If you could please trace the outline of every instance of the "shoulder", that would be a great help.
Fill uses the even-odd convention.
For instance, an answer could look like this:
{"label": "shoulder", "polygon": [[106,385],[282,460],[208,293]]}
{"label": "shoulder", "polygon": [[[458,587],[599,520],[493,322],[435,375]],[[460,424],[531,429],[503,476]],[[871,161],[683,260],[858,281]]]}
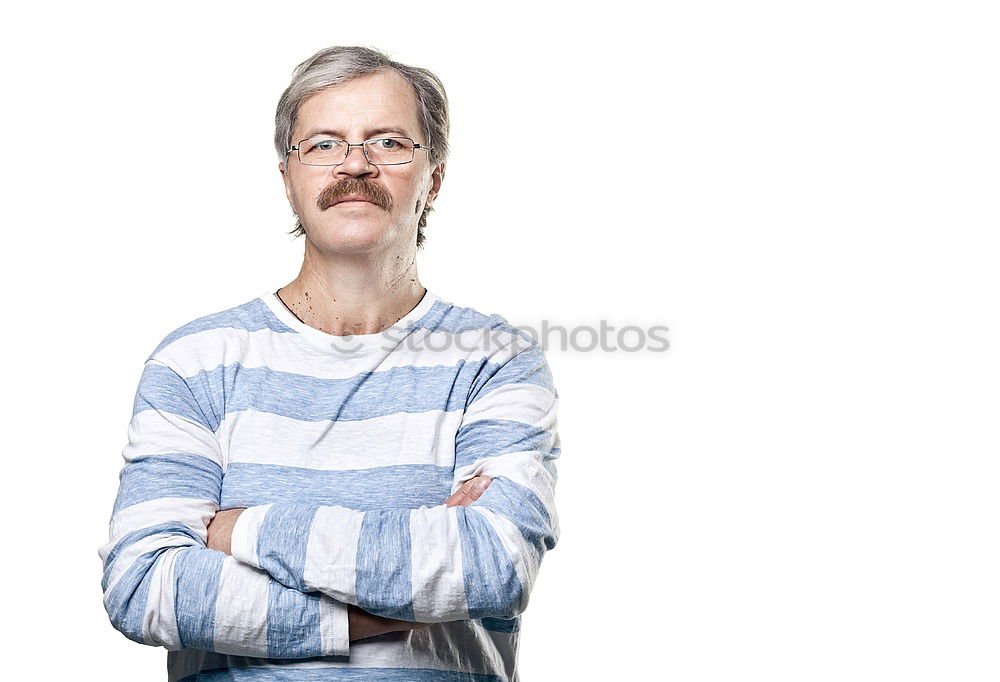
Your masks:
{"label": "shoulder", "polygon": [[514,325],[504,314],[483,312],[475,307],[439,300],[419,322],[423,327],[444,338],[437,341],[441,347],[450,341],[456,349],[455,354],[460,355],[463,367],[470,371],[469,402],[473,401],[482,394],[506,384],[533,384],[556,393],[551,373],[543,347],[530,332],[530,327]]}
{"label": "shoulder", "polygon": [[158,343],[147,358],[147,362],[153,360],[170,367],[183,376],[188,376],[199,367],[203,369],[211,369],[219,364],[233,347],[244,347],[250,334],[264,330],[279,332],[292,332],[289,328],[276,318],[258,295],[252,299],[225,309],[198,317],[169,331]]}
{"label": "shoulder", "polygon": [[532,335],[510,322],[507,317],[495,312],[489,313],[468,305],[460,305],[448,300],[438,297],[435,303],[415,326],[440,335],[449,335],[461,337],[463,341],[476,341],[480,344],[495,348],[505,348],[509,351],[516,352],[538,344]]}

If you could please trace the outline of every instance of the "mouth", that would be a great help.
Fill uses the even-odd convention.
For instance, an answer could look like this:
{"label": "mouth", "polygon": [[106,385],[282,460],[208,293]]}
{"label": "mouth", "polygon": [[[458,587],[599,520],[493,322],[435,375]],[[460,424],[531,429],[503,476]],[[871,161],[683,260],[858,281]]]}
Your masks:
{"label": "mouth", "polygon": [[362,204],[375,204],[372,201],[358,197],[345,197],[335,202],[333,206],[344,204],[351,204],[355,205]]}

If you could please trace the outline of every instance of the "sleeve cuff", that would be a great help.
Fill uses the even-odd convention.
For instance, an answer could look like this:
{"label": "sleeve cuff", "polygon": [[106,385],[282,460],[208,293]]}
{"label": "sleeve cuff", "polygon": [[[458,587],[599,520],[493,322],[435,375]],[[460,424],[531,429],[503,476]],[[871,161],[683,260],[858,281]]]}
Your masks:
{"label": "sleeve cuff", "polygon": [[232,529],[230,551],[234,559],[257,568],[261,568],[258,558],[258,540],[261,526],[271,504],[249,507],[240,514]]}
{"label": "sleeve cuff", "polygon": [[321,594],[320,607],[322,644],[324,656],[350,656],[348,605],[333,599],[325,594]]}

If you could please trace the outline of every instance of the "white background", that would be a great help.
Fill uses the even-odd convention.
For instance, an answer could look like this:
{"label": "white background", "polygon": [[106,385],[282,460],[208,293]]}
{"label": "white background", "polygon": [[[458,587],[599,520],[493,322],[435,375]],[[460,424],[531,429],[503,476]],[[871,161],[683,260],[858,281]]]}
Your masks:
{"label": "white background", "polygon": [[[561,402],[560,543],[546,558],[523,624],[521,671],[523,680],[996,680],[1000,672],[1000,553],[997,542],[997,411],[1000,401],[998,296],[998,22],[990,2],[723,2],[571,4],[317,3],[44,3],[5,13],[0,44],[4,74],[3,254],[4,330],[5,679],[165,680],[165,651],[133,644],[112,628],[101,604],[99,547],[104,541],[142,361],[167,332],[190,320],[246,301],[294,279],[301,259],[271,142],[274,106],[295,65],[328,44],[365,44],[440,74],[451,98],[453,156],[418,261],[423,284],[446,299],[524,324],[669,326],[667,353],[547,350]],[[567,148],[581,144],[594,151],[591,161],[567,163]]]}

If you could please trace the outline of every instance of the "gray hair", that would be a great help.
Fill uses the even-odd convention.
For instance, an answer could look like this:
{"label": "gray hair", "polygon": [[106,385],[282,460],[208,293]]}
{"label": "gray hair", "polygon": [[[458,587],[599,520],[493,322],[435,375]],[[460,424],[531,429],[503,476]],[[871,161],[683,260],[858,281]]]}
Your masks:
{"label": "gray hair", "polygon": [[[432,166],[446,160],[448,155],[449,118],[447,97],[442,83],[438,77],[428,70],[403,64],[392,60],[386,54],[371,48],[354,46],[350,47],[336,46],[323,49],[298,65],[293,72],[290,84],[281,95],[276,111],[274,140],[275,148],[281,161],[286,162],[286,153],[293,144],[291,138],[300,106],[308,98],[329,87],[339,85],[356,78],[391,69],[402,75],[415,90],[420,124],[425,143],[430,146],[429,159]],[[416,245],[418,249],[423,246],[427,214],[433,209],[425,207],[419,219]],[[290,233],[297,237],[306,233],[297,217],[295,227]]]}

